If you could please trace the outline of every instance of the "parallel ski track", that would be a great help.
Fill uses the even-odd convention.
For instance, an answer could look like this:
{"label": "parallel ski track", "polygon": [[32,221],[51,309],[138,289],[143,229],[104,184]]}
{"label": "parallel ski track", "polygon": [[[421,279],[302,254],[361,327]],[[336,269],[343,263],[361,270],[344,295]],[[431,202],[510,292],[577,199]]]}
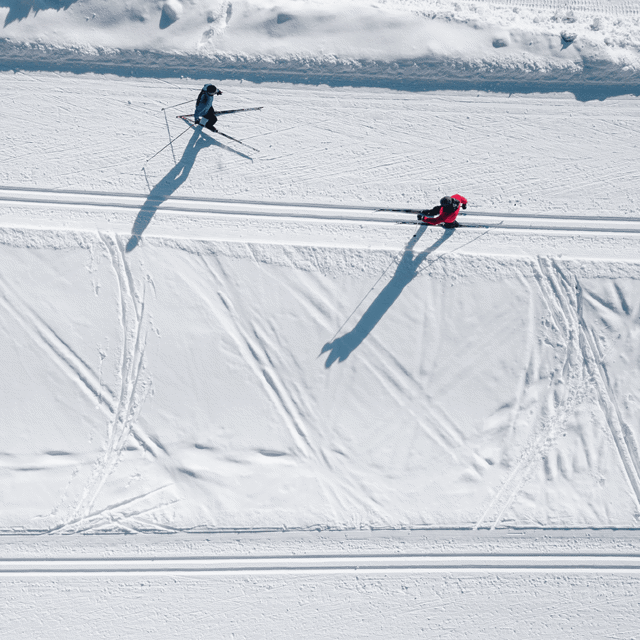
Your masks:
{"label": "parallel ski track", "polygon": [[640,572],[640,555],[608,554],[485,554],[350,555],[250,556],[222,557],[135,557],[90,558],[82,557],[60,558],[0,558],[0,574],[22,575],[27,574],[166,573],[185,572],[247,574],[284,573],[351,573],[355,572],[378,573],[401,572],[627,572]]}
{"label": "parallel ski track", "polygon": [[[374,207],[300,203],[274,203],[237,200],[225,200],[184,196],[168,196],[152,200],[142,194],[65,190],[46,190],[24,187],[0,187],[0,207],[14,205],[83,208],[139,210],[143,207],[152,207],[165,214],[208,216],[237,216],[303,219],[344,222],[388,223],[412,221],[412,213],[394,211]],[[460,221],[465,224],[494,226],[499,224],[501,230],[552,231],[587,233],[640,233],[640,216],[621,217],[577,216],[559,214],[528,214],[472,211],[459,216]]]}

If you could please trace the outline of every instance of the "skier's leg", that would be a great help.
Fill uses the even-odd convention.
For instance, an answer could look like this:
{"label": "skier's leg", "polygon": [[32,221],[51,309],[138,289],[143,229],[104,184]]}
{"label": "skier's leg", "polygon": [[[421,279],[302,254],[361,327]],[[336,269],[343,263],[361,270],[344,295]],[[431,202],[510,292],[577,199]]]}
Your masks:
{"label": "skier's leg", "polygon": [[207,111],[204,117],[201,118],[200,124],[204,127],[212,131],[217,131],[214,125],[217,121],[217,116],[216,118],[215,112],[212,107]]}

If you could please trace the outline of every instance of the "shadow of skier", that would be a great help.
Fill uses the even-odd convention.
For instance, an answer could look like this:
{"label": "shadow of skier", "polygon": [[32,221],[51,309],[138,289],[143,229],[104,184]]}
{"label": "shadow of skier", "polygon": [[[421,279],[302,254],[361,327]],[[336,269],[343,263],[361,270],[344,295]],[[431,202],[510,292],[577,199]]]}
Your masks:
{"label": "shadow of skier", "polygon": [[138,246],[142,234],[148,226],[158,209],[187,179],[196,159],[198,152],[206,147],[217,146],[251,160],[252,158],[215,140],[210,136],[199,131],[194,131],[192,136],[189,140],[181,158],[178,162],[151,190],[140,210],[133,225],[130,237],[126,246],[126,252],[130,252]]}
{"label": "shadow of skier", "polygon": [[415,256],[412,249],[426,230],[427,226],[422,226],[406,246],[404,252],[395,272],[391,279],[374,300],[353,329],[342,336],[324,345],[320,354],[329,352],[324,368],[329,368],[336,360],[343,362],[363,341],[367,337],[400,295],[404,289],[416,276],[420,267],[428,257],[433,252],[453,235],[454,229],[446,229],[441,237],[429,247]]}

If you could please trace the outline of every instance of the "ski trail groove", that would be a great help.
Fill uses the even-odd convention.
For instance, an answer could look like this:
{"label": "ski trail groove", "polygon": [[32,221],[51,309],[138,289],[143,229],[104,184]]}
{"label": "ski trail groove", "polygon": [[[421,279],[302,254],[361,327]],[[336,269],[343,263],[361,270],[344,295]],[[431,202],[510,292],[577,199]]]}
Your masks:
{"label": "ski trail groove", "polygon": [[172,485],[166,485],[111,505],[71,521],[52,530],[48,533],[68,533],[73,526],[73,533],[90,533],[101,527],[104,527],[105,523],[117,525],[118,529],[127,529],[132,533],[137,532],[136,529],[127,527],[127,523],[130,519],[135,518],[143,514],[158,510],[177,502],[175,499],[165,503],[153,504],[147,508],[135,507],[132,512],[124,512],[127,508],[132,507],[152,496],[163,491]]}
{"label": "ski trail groove", "polygon": [[102,488],[120,460],[123,448],[133,428],[133,423],[148,390],[147,380],[141,382],[141,376],[144,371],[144,350],[146,339],[146,326],[144,320],[144,298],[140,303],[137,299],[134,282],[125,262],[124,248],[113,237],[101,236],[109,254],[120,292],[120,317],[123,335],[120,370],[121,386],[117,406],[113,417],[109,425],[105,450],[95,464],[91,477],[88,481],[70,520],[58,530],[65,531],[77,531],[87,520],[96,518],[92,508]]}
{"label": "ski trail groove", "polygon": [[[392,211],[375,206],[338,205],[306,203],[281,203],[235,200],[224,200],[173,195],[150,201],[145,195],[137,194],[78,191],[67,190],[51,191],[20,187],[0,187],[0,202],[12,208],[17,206],[55,210],[63,208],[108,210],[110,218],[118,211],[139,211],[143,205],[157,205],[157,212],[162,212],[165,217],[190,215],[200,217],[231,216],[260,217],[370,223],[390,223],[415,220],[413,214]],[[562,214],[526,214],[502,212],[470,211],[461,213],[459,219],[463,224],[482,225],[500,225],[500,230],[567,231],[590,233],[640,233],[640,217],[600,216],[589,215],[577,216]],[[37,222],[46,226],[63,224],[68,229],[68,223],[46,215]],[[13,223],[9,217],[2,222],[2,226],[11,227]],[[81,224],[74,218],[73,223]]]}
{"label": "ski trail groove", "polygon": [[601,409],[605,415],[622,464],[630,484],[634,492],[638,506],[640,507],[640,455],[637,441],[632,430],[623,418],[616,397],[615,393],[611,387],[611,383],[603,362],[604,358],[598,356],[598,351],[586,324],[583,313],[583,302],[585,294],[581,284],[577,281],[577,309],[576,313],[581,329],[581,336],[584,342],[584,350],[585,358],[590,368],[597,387]]}
{"label": "ski trail groove", "polygon": [[558,274],[550,260],[540,258],[533,265],[535,278],[541,298],[553,320],[557,332],[564,338],[563,357],[555,368],[556,375],[551,377],[547,389],[551,413],[547,416],[536,417],[536,422],[540,420],[541,426],[530,437],[517,462],[498,491],[475,524],[474,529],[479,529],[492,513],[498,512],[492,519],[491,529],[495,529],[499,524],[503,516],[531,476],[535,462],[542,459],[552,447],[562,429],[581,400],[585,398],[593,384],[593,380],[587,373],[588,364],[577,365],[584,356],[580,343],[580,333],[578,320],[572,313],[572,300],[563,290],[562,282],[558,282]]}
{"label": "ski trail groove", "polygon": [[226,573],[252,575],[270,573],[355,573],[444,572],[452,574],[474,572],[546,572],[574,573],[640,572],[640,556],[620,554],[505,554],[497,553],[451,554],[344,555],[252,556],[145,557],[141,558],[114,557],[110,558],[75,557],[37,558],[0,558],[0,575],[70,574],[193,573]]}
{"label": "ski trail groove", "polygon": [[72,380],[76,382],[80,388],[98,401],[98,406],[103,409],[109,414],[113,414],[115,410],[115,400],[113,392],[101,382],[100,378],[82,358],[64,341],[57,334],[31,307],[21,300],[8,282],[0,274],[0,301],[38,345],[54,356],[54,360]]}
{"label": "ski trail groove", "polygon": [[575,277],[566,273],[554,259],[548,259],[547,263],[564,282],[567,299],[565,319],[570,322],[576,334],[579,345],[580,357],[588,373],[589,378],[597,393],[600,406],[610,431],[627,478],[636,498],[636,502],[640,507],[640,469],[635,439],[631,431],[623,421],[615,397],[608,384],[606,374],[602,367],[601,359],[597,357],[597,351],[593,345],[588,330],[580,311],[581,303],[579,295],[580,285]]}
{"label": "ski trail groove", "polygon": [[[221,288],[216,292],[219,305],[207,296],[202,295],[203,299],[211,309],[214,317],[221,323],[229,337],[233,340],[244,360],[250,367],[256,377],[260,382],[275,408],[282,418],[298,450],[306,457],[310,456],[312,448],[304,427],[304,422],[294,406],[288,400],[288,395],[268,358],[268,354],[259,346],[259,337],[255,341],[245,328],[232,302]],[[223,279],[212,269],[207,260],[203,260],[204,264],[218,286],[223,285]]]}

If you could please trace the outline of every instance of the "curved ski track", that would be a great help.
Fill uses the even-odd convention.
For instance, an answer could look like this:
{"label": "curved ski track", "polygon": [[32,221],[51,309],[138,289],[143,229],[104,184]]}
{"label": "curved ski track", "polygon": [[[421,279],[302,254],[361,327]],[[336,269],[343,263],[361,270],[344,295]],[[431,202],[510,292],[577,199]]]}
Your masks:
{"label": "curved ski track", "polygon": [[[156,211],[165,215],[225,216],[261,217],[326,221],[392,224],[400,222],[412,222],[416,218],[410,213],[375,207],[304,203],[277,203],[190,197],[186,196],[163,196],[158,198]],[[550,231],[588,233],[640,233],[640,216],[577,216],[561,214],[529,214],[470,211],[462,213],[459,219],[464,224],[493,227],[499,225],[500,230]],[[146,196],[139,194],[65,190],[45,190],[21,187],[0,187],[0,209],[10,207],[38,207],[79,209],[135,211],[156,204]],[[11,221],[7,220],[3,226],[16,226]]]}

